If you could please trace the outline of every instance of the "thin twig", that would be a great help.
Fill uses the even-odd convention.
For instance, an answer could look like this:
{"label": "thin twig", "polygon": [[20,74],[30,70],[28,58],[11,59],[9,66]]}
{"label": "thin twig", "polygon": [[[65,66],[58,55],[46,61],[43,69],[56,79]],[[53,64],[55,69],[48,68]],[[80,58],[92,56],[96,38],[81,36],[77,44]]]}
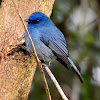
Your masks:
{"label": "thin twig", "polygon": [[56,79],[49,68],[46,64],[43,64],[45,69],[53,82],[61,96],[63,100],[68,100],[68,99],[64,93]]}
{"label": "thin twig", "polygon": [[41,75],[44,85],[48,99],[49,100],[51,100],[51,98],[49,90],[46,79],[44,74],[40,60],[38,58],[34,45],[30,35],[26,26],[24,23],[23,19],[20,13],[19,12],[19,11],[16,5],[13,0],[12,1],[17,12],[20,18],[25,29],[28,36],[33,50],[34,56],[37,62],[37,64],[39,68]]}

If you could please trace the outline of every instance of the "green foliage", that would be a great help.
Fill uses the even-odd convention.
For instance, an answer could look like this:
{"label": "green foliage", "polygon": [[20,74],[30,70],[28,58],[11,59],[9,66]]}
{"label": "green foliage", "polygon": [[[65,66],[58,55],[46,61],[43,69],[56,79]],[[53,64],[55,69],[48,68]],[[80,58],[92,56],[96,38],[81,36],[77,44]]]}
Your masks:
{"label": "green foliage", "polygon": [[2,0],[0,0],[0,5],[1,7]]}

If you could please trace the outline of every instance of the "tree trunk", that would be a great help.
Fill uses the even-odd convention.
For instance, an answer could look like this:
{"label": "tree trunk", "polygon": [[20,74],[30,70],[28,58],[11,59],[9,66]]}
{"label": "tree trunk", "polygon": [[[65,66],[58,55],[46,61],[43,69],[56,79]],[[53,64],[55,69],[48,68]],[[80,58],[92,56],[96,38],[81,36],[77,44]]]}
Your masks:
{"label": "tree trunk", "polygon": [[[15,48],[19,45],[24,43],[25,42],[24,37],[24,32],[25,30],[13,4],[12,0],[2,0],[1,6],[0,9],[0,100],[25,100],[29,97],[28,96],[30,89],[32,80],[35,72],[36,66],[37,65],[35,60],[34,57],[35,56],[31,57],[30,56],[25,54],[24,52],[20,51],[13,52],[13,54],[8,56],[7,57],[7,53]],[[27,19],[30,14],[36,11],[40,11],[44,13],[48,16],[50,16],[52,11],[53,3],[54,5],[54,0],[13,0],[18,8],[19,8],[19,12],[20,12],[24,20]]]}

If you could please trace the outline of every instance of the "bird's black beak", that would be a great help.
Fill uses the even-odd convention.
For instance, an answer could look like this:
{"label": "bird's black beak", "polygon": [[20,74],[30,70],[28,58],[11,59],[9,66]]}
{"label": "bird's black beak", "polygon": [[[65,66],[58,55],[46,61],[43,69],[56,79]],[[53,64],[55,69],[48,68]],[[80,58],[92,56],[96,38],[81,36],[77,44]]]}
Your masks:
{"label": "bird's black beak", "polygon": [[30,21],[29,19],[27,19],[23,21],[27,22],[31,22]]}

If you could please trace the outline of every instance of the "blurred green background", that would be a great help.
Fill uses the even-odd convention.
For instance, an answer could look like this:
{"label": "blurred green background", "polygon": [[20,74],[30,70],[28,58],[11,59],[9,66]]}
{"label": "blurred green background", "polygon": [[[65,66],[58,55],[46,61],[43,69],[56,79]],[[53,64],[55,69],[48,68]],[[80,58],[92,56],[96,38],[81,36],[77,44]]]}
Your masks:
{"label": "blurred green background", "polygon": [[[70,55],[73,60],[73,61],[78,68],[82,74],[83,78],[84,78],[85,82],[84,84],[81,83],[78,78],[72,70],[69,70],[69,71],[59,63],[57,61],[51,64],[50,68],[52,72],[58,81],[65,93],[69,99],[70,100],[100,100],[100,1],[98,0],[55,0],[55,3],[53,8],[53,12],[51,16],[52,21],[53,21],[58,28],[62,31],[66,39],[69,52]],[[40,73],[38,67],[37,67],[31,88],[28,100],[47,100],[47,97],[44,88],[43,83],[41,79]],[[62,100],[62,99],[54,85],[47,73],[45,71],[45,73],[50,90],[52,98],[52,100]]]}

